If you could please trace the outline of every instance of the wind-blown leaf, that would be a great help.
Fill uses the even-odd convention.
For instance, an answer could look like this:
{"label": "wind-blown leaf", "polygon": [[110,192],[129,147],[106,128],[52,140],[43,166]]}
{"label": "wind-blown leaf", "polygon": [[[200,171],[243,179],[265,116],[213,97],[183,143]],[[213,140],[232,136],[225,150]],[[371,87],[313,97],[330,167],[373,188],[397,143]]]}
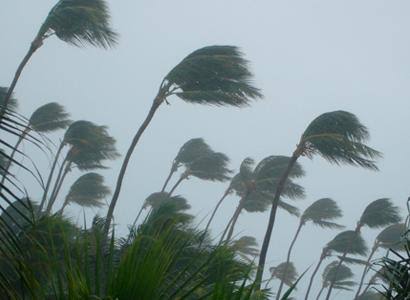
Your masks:
{"label": "wind-blown leaf", "polygon": [[146,198],[144,206],[150,206],[154,209],[158,209],[161,206],[166,203],[168,203],[174,206],[176,210],[180,211],[184,210],[188,210],[192,207],[188,204],[186,199],[178,195],[173,196],[169,196],[169,193],[165,192],[157,192],[150,195]]}
{"label": "wind-blown leaf", "polygon": [[229,175],[232,171],[228,168],[229,158],[225,154],[218,152],[214,152],[204,155],[193,161],[188,165],[188,174],[193,176],[204,180],[217,181],[225,181],[229,179]]}
{"label": "wind-blown leaf", "polygon": [[193,138],[186,142],[180,149],[177,155],[174,160],[176,164],[189,164],[200,157],[208,154],[212,152],[212,150],[208,144],[201,138]]}
{"label": "wind-blown leaf", "polygon": [[287,286],[292,286],[293,282],[294,284],[298,277],[298,274],[294,265],[292,262],[287,262],[289,263],[284,262],[275,267],[272,267],[269,269],[272,277],[275,278],[282,280]]}
{"label": "wind-blown leaf", "polygon": [[404,235],[407,231],[406,225],[404,223],[400,223],[398,224],[394,224],[389,226],[383,230],[378,234],[376,238],[376,241],[377,245],[386,249],[393,249],[397,250],[405,248],[404,247],[405,242],[404,239]]}
{"label": "wind-blown leaf", "polygon": [[40,107],[34,111],[29,120],[30,127],[38,132],[49,132],[57,130],[66,128],[71,122],[69,119],[69,114],[65,111],[64,107],[59,104],[55,102],[51,102]]}
{"label": "wind-blown leaf", "polygon": [[342,216],[342,212],[335,201],[329,198],[323,198],[318,200],[313,203],[307,208],[306,208],[301,217],[301,221],[304,223],[310,221],[314,224],[324,228],[328,228],[337,229],[343,228],[343,226],[337,224],[331,221]]}
{"label": "wind-blown leaf", "polygon": [[[11,96],[7,104],[7,109],[14,111],[18,108],[18,103],[17,99],[12,96]],[[7,87],[1,87],[0,85],[0,107],[1,109],[4,105],[4,100],[7,93],[8,89]]]}
{"label": "wind-blown leaf", "polygon": [[345,253],[354,255],[358,255],[365,256],[368,250],[368,249],[364,240],[358,232],[348,230],[338,234],[338,235],[327,244],[327,249],[332,250],[339,253]]}
{"label": "wind-blown leaf", "polygon": [[335,283],[334,288],[338,288],[341,289],[344,287],[350,287],[355,285],[355,283],[347,280],[353,278],[354,275],[349,267],[343,265],[339,265],[339,261],[334,261],[327,265],[324,270],[322,275],[323,285],[326,287],[330,285],[332,281],[333,282]]}
{"label": "wind-blown leaf", "polygon": [[365,209],[361,217],[359,222],[360,226],[367,226],[371,228],[378,228],[382,227],[399,222],[400,222],[401,218],[399,212],[399,208],[392,203],[390,199],[386,198],[381,198],[370,203]]}

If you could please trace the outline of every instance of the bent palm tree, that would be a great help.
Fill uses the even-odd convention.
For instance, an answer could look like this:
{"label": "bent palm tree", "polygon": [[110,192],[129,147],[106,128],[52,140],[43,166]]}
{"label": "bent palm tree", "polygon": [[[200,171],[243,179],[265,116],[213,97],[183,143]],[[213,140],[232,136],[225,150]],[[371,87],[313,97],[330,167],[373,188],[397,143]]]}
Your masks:
{"label": "bent palm tree", "polygon": [[321,115],[311,122],[301,137],[299,143],[279,181],[275,194],[267,228],[262,247],[256,277],[256,288],[260,290],[260,283],[262,279],[267,253],[276,216],[278,204],[289,175],[297,160],[302,156],[312,158],[318,154],[331,163],[336,164],[345,164],[357,166],[373,170],[378,170],[374,160],[382,155],[377,151],[364,144],[369,140],[369,133],[367,129],[359,120],[356,116],[351,113],[344,111],[333,111]]}
{"label": "bent palm tree", "polygon": [[375,253],[379,248],[399,250],[403,248],[403,242],[402,244],[403,235],[406,231],[406,225],[402,223],[394,224],[389,226],[381,231],[377,236],[375,240],[371,251],[367,259],[367,263],[364,268],[355,297],[355,299],[359,299],[360,292],[366,275],[370,269],[370,263]]}
{"label": "bent palm tree", "polygon": [[323,249],[319,260],[311,276],[305,296],[305,300],[307,300],[315,277],[324,259],[331,255],[332,252],[341,253],[347,253],[353,255],[358,255],[362,256],[366,255],[368,249],[364,240],[361,236],[359,232],[348,230],[340,233],[335,236]]}
{"label": "bent palm tree", "polygon": [[[69,114],[65,110],[63,106],[55,102],[51,102],[44,105],[35,110],[30,117],[26,126],[15,145],[10,155],[11,158],[6,166],[6,174],[9,169],[21,143],[32,130],[33,130],[39,133],[47,133],[55,131],[61,129],[65,129],[71,122],[69,118]],[[1,186],[6,179],[6,175],[4,175],[1,181]]]}
{"label": "bent palm tree", "polygon": [[23,59],[20,63],[4,99],[4,106],[0,112],[1,117],[7,107],[18,80],[24,68],[32,56],[43,44],[46,39],[54,35],[63,41],[75,46],[82,46],[87,44],[98,47],[107,48],[114,46],[117,41],[117,34],[111,29],[110,22],[110,16],[106,1],[102,0],[60,0],[50,11],[31,44],[28,51]]}
{"label": "bent palm tree", "polygon": [[186,102],[220,106],[231,106],[242,107],[247,105],[253,100],[261,98],[261,92],[251,84],[252,75],[248,67],[248,63],[243,57],[241,52],[236,47],[230,46],[208,46],[195,51],[185,58],[165,76],[154,99],[149,113],[134,137],[124,159],[117,181],[111,202],[107,214],[104,232],[108,233],[115,206],[117,202],[126,170],[132,154],[140,138],[152,119],[157,110],[170,96],[174,95]]}
{"label": "bent palm tree", "polygon": [[92,172],[80,176],[71,187],[59,212],[61,214],[62,214],[66,206],[71,203],[75,203],[83,207],[100,207],[105,204],[101,201],[111,193],[109,187],[104,184],[104,178],[102,175]]}
{"label": "bent palm tree", "polygon": [[266,286],[266,287],[269,285],[270,281],[274,279],[278,279],[283,282],[289,287],[293,285],[296,281],[298,277],[298,274],[296,269],[293,263],[291,262],[284,262],[282,263],[281,263],[275,267],[271,267],[269,270],[271,275],[269,280],[267,281]]}
{"label": "bent palm tree", "polygon": [[[342,217],[342,212],[335,201],[329,198],[323,198],[318,200],[313,203],[307,208],[305,210],[301,216],[300,221],[293,239],[288,250],[286,262],[289,262],[293,248],[300,233],[302,228],[306,223],[311,222],[316,225],[322,228],[337,229],[343,228],[344,227],[332,221],[338,218]],[[281,281],[276,295],[276,299],[280,299],[280,298],[284,283]]]}
{"label": "bent palm tree", "polygon": [[333,281],[334,283],[334,288],[337,289],[351,291],[353,286],[357,283],[351,280],[354,275],[349,267],[338,264],[338,261],[333,261],[325,267],[322,276],[322,286],[315,300],[319,300],[322,293]]}
{"label": "bent palm tree", "polygon": [[[242,210],[250,212],[265,212],[272,204],[273,194],[277,187],[278,182],[281,175],[289,162],[289,158],[284,156],[270,156],[265,158],[252,170],[252,165],[250,159],[245,159],[241,166],[240,172],[232,180],[231,186],[240,198],[238,205],[231,220],[227,240],[231,238],[237,221]],[[284,188],[282,193],[282,197],[286,197],[292,199],[304,198],[304,188],[293,182],[293,179],[302,177],[304,174],[302,167],[297,163],[289,175],[289,179]],[[299,212],[297,208],[287,203],[280,199],[279,206],[287,211],[292,215],[299,216]]]}

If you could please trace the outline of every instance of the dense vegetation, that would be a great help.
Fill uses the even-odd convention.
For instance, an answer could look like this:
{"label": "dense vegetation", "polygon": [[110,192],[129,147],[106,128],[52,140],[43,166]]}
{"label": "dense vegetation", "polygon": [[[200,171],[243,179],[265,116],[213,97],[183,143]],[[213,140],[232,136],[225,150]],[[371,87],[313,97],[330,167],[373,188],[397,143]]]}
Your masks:
{"label": "dense vegetation", "polygon": [[[335,166],[350,165],[377,171],[377,161],[382,154],[369,146],[370,132],[353,113],[341,110],[323,113],[312,121],[295,141],[298,145],[289,156],[274,154],[257,162],[247,156],[238,167],[231,169],[229,156],[215,150],[202,138],[193,138],[183,144],[177,153],[161,190],[155,191],[141,203],[141,207],[126,236],[117,236],[113,220],[116,204],[122,200],[120,192],[130,159],[136,150],[141,137],[162,104],[177,100],[204,105],[245,107],[262,98],[262,93],[253,83],[248,61],[236,46],[216,45],[204,47],[189,54],[163,77],[146,118],[137,130],[124,157],[113,192],[98,171],[105,168],[107,161],[119,158],[115,139],[106,127],[86,120],[71,120],[66,108],[54,102],[41,106],[28,117],[19,114],[14,91],[27,63],[49,38],[55,37],[74,46],[92,46],[109,49],[118,43],[117,33],[111,28],[109,8],[104,0],[61,0],[50,10],[21,63],[9,87],[0,87],[0,177],[1,214],[0,219],[0,293],[3,299],[279,299],[289,299],[300,280],[310,282],[304,298],[331,299],[333,290],[349,290],[353,299],[409,299],[409,242],[406,238],[408,226],[400,212],[403,208],[396,207],[389,198],[377,199],[369,203],[356,223],[348,224],[348,230],[337,221],[343,213],[337,202],[330,198],[317,199],[301,213],[294,200],[305,197],[304,189],[297,180],[305,175],[302,164],[304,158],[312,159],[319,156]],[[226,189],[203,227],[189,212],[189,201],[177,193],[179,187],[193,177],[203,181],[225,182]],[[315,267],[300,271],[292,261],[298,238],[306,225],[337,231],[334,237],[318,253]],[[268,267],[266,262],[278,208],[297,218],[297,228],[284,262]],[[241,213],[269,212],[264,240],[260,248],[254,237],[235,235],[235,226],[240,220]],[[108,207],[106,216],[95,215],[90,225],[85,220],[74,222],[65,216],[65,209],[73,204],[88,208],[104,206],[108,197]],[[221,235],[212,232],[212,223],[228,196],[237,196],[237,206]],[[48,175],[38,172],[35,157],[20,146],[28,142],[42,150],[52,161]],[[28,172],[44,191],[38,196],[24,189],[25,183],[19,180],[18,171]],[[364,227],[380,231],[370,249],[361,232]],[[360,282],[355,281],[350,265],[361,265]],[[66,195],[61,192],[69,176],[77,177]],[[318,295],[310,294],[313,283],[321,286]],[[389,251],[383,259],[376,258],[377,250]],[[57,146],[52,139],[50,133],[60,138]],[[325,262],[320,280],[318,273]]]}

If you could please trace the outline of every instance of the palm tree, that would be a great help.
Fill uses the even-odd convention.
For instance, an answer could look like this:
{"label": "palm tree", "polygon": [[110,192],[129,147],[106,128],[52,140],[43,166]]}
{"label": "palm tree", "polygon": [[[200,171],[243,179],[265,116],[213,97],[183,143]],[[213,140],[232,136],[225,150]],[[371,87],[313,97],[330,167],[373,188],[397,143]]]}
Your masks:
{"label": "palm tree", "polygon": [[190,176],[198,178],[204,180],[222,182],[228,180],[231,172],[227,166],[229,162],[229,158],[224,154],[219,152],[215,152],[211,151],[193,160],[189,163],[184,164],[185,169],[178,180],[174,185],[169,192],[171,196],[173,193],[183,180],[186,180],[190,178]]}
{"label": "palm tree", "polygon": [[[19,146],[29,133],[33,130],[39,133],[49,133],[61,129],[65,129],[71,122],[69,118],[69,114],[65,110],[63,106],[55,102],[51,102],[39,107],[39,108],[34,111],[29,119],[27,124],[18,139],[10,155],[11,158],[5,168],[7,174],[12,164],[13,159],[18,150]],[[3,185],[7,175],[3,174],[0,186]]]}
{"label": "palm tree", "polygon": [[261,98],[261,92],[251,84],[252,75],[248,67],[248,63],[243,57],[242,53],[235,46],[208,46],[195,51],[186,57],[165,76],[160,85],[159,90],[153,101],[151,108],[146,118],[137,132],[134,137],[124,159],[117,181],[111,202],[107,214],[104,232],[108,233],[115,206],[117,202],[126,170],[132,154],[140,138],[152,119],[157,110],[169,97],[174,95],[186,102],[220,106],[231,106],[242,107],[248,105],[253,100]]}
{"label": "palm tree", "polygon": [[[231,238],[237,221],[242,210],[250,212],[264,212],[272,205],[273,195],[278,183],[279,178],[290,159],[284,156],[270,156],[265,158],[252,170],[252,161],[248,158],[243,161],[239,173],[232,179],[231,186],[240,198],[239,203],[229,225],[229,231],[227,237],[227,241]],[[301,166],[297,164],[289,175],[289,179],[283,190],[282,197],[287,197],[291,199],[295,199],[304,197],[304,188],[293,182],[292,179],[302,177],[304,172]],[[279,206],[295,216],[299,216],[299,212],[297,208],[285,202],[281,199],[279,202]]]}
{"label": "palm tree", "polygon": [[117,41],[117,34],[111,29],[110,22],[110,16],[106,1],[102,0],[60,0],[50,11],[31,44],[28,51],[23,59],[20,63],[4,99],[4,105],[0,112],[1,117],[7,107],[18,80],[24,68],[32,56],[43,44],[46,39],[54,35],[63,41],[75,46],[81,47],[87,44],[97,47],[108,48],[114,46]]}
{"label": "palm tree", "polygon": [[333,261],[325,267],[322,276],[322,287],[319,292],[317,296],[316,300],[319,300],[322,293],[333,281],[334,283],[334,288],[337,289],[351,291],[353,286],[357,283],[351,280],[354,275],[349,267],[338,264],[338,261]]}
{"label": "palm tree", "polygon": [[[343,228],[344,227],[332,221],[336,219],[342,217],[342,212],[335,201],[329,198],[323,198],[318,200],[313,203],[307,208],[305,210],[301,216],[295,235],[292,241],[288,250],[286,262],[289,262],[293,248],[303,226],[304,226],[309,222],[322,228],[337,229]],[[276,299],[280,299],[280,298],[284,283],[281,281],[276,295]]]}
{"label": "palm tree", "polygon": [[258,256],[259,252],[258,248],[258,244],[255,238],[251,236],[242,236],[242,237],[232,242],[231,247],[238,255],[239,257],[248,262],[252,262],[253,259]]}
{"label": "palm tree", "polygon": [[104,168],[103,163],[106,160],[114,159],[118,157],[118,153],[115,146],[115,139],[109,135],[106,126],[100,126],[88,121],[79,120],[73,123],[69,126],[57,151],[47,182],[46,187],[40,207],[44,205],[54,172],[61,152],[66,145],[70,147],[62,162],[55,182],[54,188],[50,196],[46,211],[50,212],[53,205],[64,180],[66,176],[74,164],[78,169],[87,171],[100,168]]}
{"label": "palm tree", "polygon": [[[399,208],[392,203],[390,199],[386,198],[382,198],[372,202],[366,207],[361,216],[356,226],[355,231],[360,233],[361,228],[365,226],[371,228],[381,228],[385,226],[399,222],[401,219],[399,212]],[[331,283],[327,292],[326,299],[329,299],[333,288],[333,284]],[[345,259],[347,252],[342,254],[339,260],[339,264],[342,264]]]}
{"label": "palm tree", "polygon": [[379,248],[399,250],[403,248],[403,244],[402,241],[403,235],[406,231],[406,225],[402,223],[397,223],[399,224],[394,224],[387,227],[380,232],[377,236],[375,240],[371,251],[369,255],[363,271],[355,297],[355,299],[358,299],[366,275],[370,269],[370,263],[375,253]]}
{"label": "palm tree", "polygon": [[321,115],[312,121],[301,136],[300,141],[278,183],[273,202],[266,232],[262,245],[256,277],[256,288],[260,290],[260,283],[262,279],[268,249],[276,215],[279,200],[292,169],[301,156],[312,158],[318,154],[331,163],[336,164],[345,164],[357,166],[373,170],[378,170],[374,160],[382,155],[379,152],[369,147],[365,144],[369,138],[369,133],[367,129],[354,114],[344,111],[333,111]]}
{"label": "palm tree", "polygon": [[332,252],[341,253],[347,253],[353,255],[358,255],[362,256],[366,255],[368,249],[364,240],[361,236],[359,232],[348,230],[340,233],[335,236],[323,249],[319,260],[311,276],[306,294],[305,295],[305,300],[307,300],[315,277],[324,259],[331,255]]}
{"label": "palm tree", "polygon": [[75,203],[83,207],[100,207],[105,204],[101,201],[111,193],[110,188],[104,184],[104,178],[102,175],[92,172],[85,174],[81,176],[74,182],[69,191],[66,197],[62,207],[59,213],[62,214],[66,206],[71,203]]}
{"label": "palm tree", "polygon": [[270,279],[267,281],[266,286],[267,287],[272,279],[278,279],[288,286],[292,286],[298,278],[298,274],[296,269],[293,263],[291,262],[284,262],[282,263],[281,263],[275,267],[271,267],[269,270],[271,275]]}
{"label": "palm tree", "polygon": [[161,192],[164,192],[173,174],[183,165],[188,165],[203,155],[211,153],[212,151],[208,144],[201,138],[193,138],[186,142],[180,149],[178,153],[174,159],[171,167],[170,172],[162,188]]}

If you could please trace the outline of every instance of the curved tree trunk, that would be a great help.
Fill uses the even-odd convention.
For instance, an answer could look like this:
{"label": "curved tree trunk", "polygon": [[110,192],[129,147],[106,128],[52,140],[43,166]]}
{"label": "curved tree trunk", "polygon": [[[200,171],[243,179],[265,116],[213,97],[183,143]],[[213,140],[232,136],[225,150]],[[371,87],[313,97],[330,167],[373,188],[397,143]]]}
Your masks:
{"label": "curved tree trunk", "polygon": [[13,92],[19,79],[24,68],[36,50],[42,46],[42,38],[40,37],[36,37],[33,42],[32,42],[28,51],[21,62],[20,63],[18,67],[11,83],[8,89],[3,101],[3,105],[0,110],[0,118],[2,118],[6,110]]}
{"label": "curved tree trunk", "polygon": [[219,244],[223,244],[222,243],[224,240],[225,236],[227,233],[227,232],[229,229],[233,221],[234,217],[234,214],[229,221],[222,234],[220,239]]}
{"label": "curved tree trunk", "polygon": [[274,197],[271,210],[268,224],[267,228],[261,249],[257,271],[255,281],[255,289],[260,290],[263,275],[266,261],[267,252],[269,247],[271,236],[275,221],[278,204],[286,182],[291,171],[297,160],[299,156],[300,149],[298,148],[291,157],[288,165],[278,184]]}
{"label": "curved tree trunk", "polygon": [[232,237],[234,230],[234,228],[238,219],[243,208],[242,202],[242,198],[237,208],[236,209],[232,218],[232,223],[231,221],[230,227],[226,240],[229,241]]}
{"label": "curved tree trunk", "polygon": [[161,190],[161,192],[164,192],[171,178],[175,172],[176,171],[174,166],[174,162],[171,168],[170,172]]}
{"label": "curved tree trunk", "polygon": [[[290,259],[292,251],[293,248],[303,225],[302,221],[300,221],[298,228],[288,250],[286,263],[286,267],[290,261]],[[276,299],[279,300],[281,295],[282,290],[284,285],[284,281],[282,280],[281,279],[280,284],[276,295]],[[284,272],[287,273],[287,270]]]}
{"label": "curved tree trunk", "polygon": [[58,159],[61,153],[61,152],[65,145],[64,141],[62,142],[61,142],[59,147],[54,158],[54,159],[46,184],[45,189],[43,193],[42,199],[39,208],[39,213],[41,212],[45,204],[47,197],[48,192],[51,185],[52,178],[54,174],[55,169],[57,165]]}
{"label": "curved tree trunk", "polygon": [[169,196],[171,196],[179,185],[181,184],[181,182],[187,178],[186,176],[182,175],[171,189],[169,193]]}
{"label": "curved tree trunk", "polygon": [[308,288],[305,295],[305,300],[308,300],[312,285],[315,277],[320,267],[326,256],[326,251],[324,248],[323,250],[318,263],[315,268],[311,276],[309,283]]}
{"label": "curved tree trunk", "polygon": [[2,178],[0,184],[0,190],[1,192],[1,188],[4,184],[9,172],[8,172],[11,166],[15,155],[20,145],[30,130],[29,127],[26,127],[20,136],[13,149],[10,155],[10,159],[7,162],[5,167],[4,168],[4,173],[2,176]]}
{"label": "curved tree trunk", "polygon": [[[54,190],[51,196],[47,207],[46,212],[48,215],[51,211],[52,207],[54,204],[60,191],[66,176],[69,172],[70,170],[71,162],[69,162],[65,167],[59,182],[56,182],[56,185]],[[66,162],[65,160],[64,163]]]}
{"label": "curved tree trunk", "polygon": [[358,288],[356,293],[354,299],[356,299],[359,297],[361,290],[362,286],[364,282],[365,277],[368,272],[369,268],[368,266],[372,258],[378,247],[377,241],[373,247],[370,253],[366,262],[368,262],[367,263],[364,268]]}
{"label": "curved tree trunk", "polygon": [[316,298],[316,300],[319,300],[321,295],[323,292],[325,288],[323,285],[319,292]]}
{"label": "curved tree trunk", "polygon": [[144,204],[139,211],[134,221],[133,220],[132,228],[136,228],[135,227],[140,216],[142,212],[145,208]]}
{"label": "curved tree trunk", "polygon": [[[326,298],[324,299],[329,300],[330,298],[330,296],[332,292],[335,282],[335,280],[332,280],[330,283],[326,296]],[[336,271],[337,271],[337,270],[342,264],[347,254],[346,251],[339,260],[339,262],[337,266],[335,267]]]}
{"label": "curved tree trunk", "polygon": [[157,110],[162,103],[165,98],[164,91],[160,90],[159,94],[154,100],[147,116],[135,135],[127,152],[120,170],[117,180],[115,189],[109,206],[103,230],[104,237],[106,238],[108,234],[113,216],[114,210],[119,197],[124,177],[133,152],[135,149],[142,135],[148,126]]}

